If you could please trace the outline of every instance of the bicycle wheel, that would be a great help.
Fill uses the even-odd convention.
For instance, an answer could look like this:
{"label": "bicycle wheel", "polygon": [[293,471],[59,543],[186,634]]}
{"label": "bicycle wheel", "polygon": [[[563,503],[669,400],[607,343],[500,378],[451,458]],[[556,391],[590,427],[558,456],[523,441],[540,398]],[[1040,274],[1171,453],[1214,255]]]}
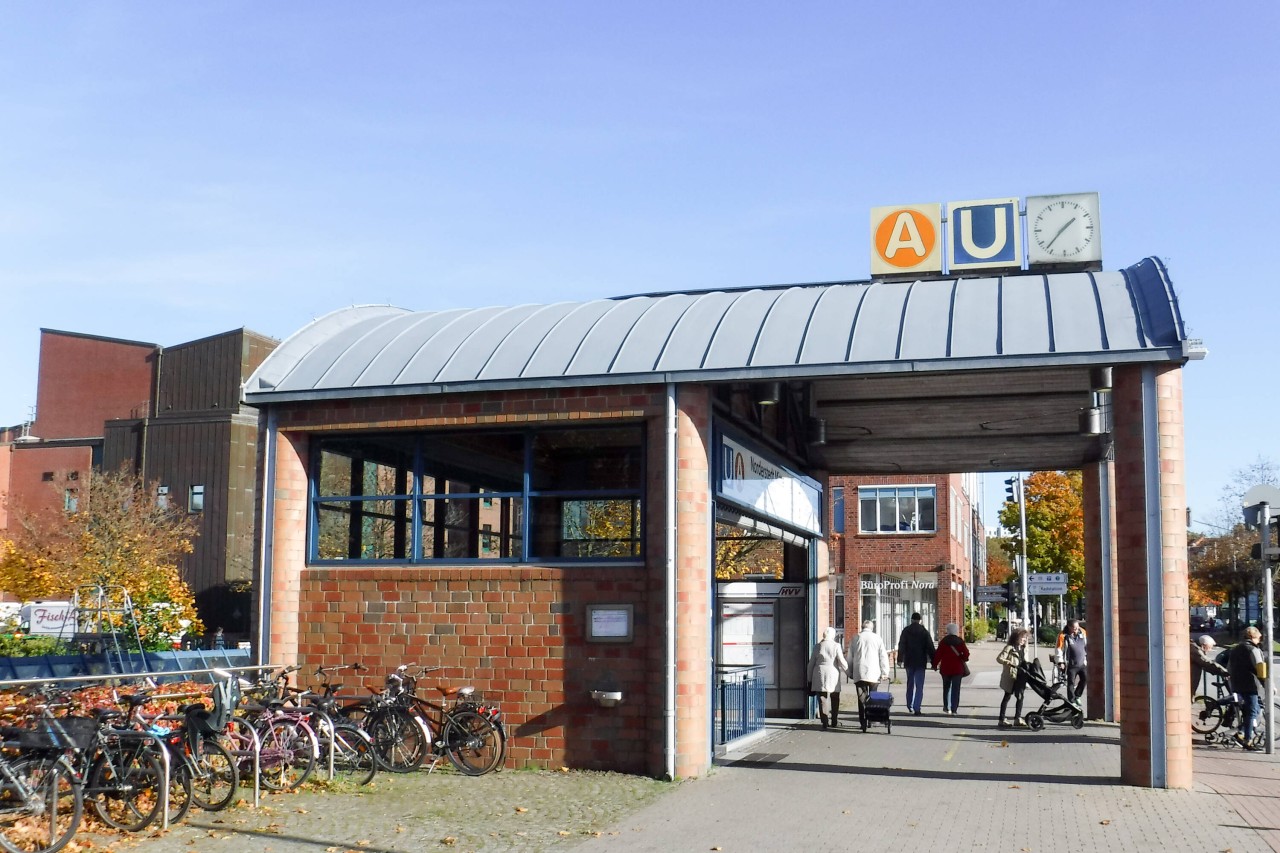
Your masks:
{"label": "bicycle wheel", "polygon": [[191,767],[181,758],[171,755],[170,780],[168,802],[168,824],[172,826],[182,821],[189,812],[193,803],[193,785]]}
{"label": "bicycle wheel", "polygon": [[444,748],[451,763],[465,775],[478,776],[489,772],[497,767],[502,754],[499,734],[497,728],[489,718],[471,710],[449,713],[443,734]]}
{"label": "bicycle wheel", "polygon": [[90,772],[88,788],[95,812],[105,822],[115,828],[133,832],[140,831],[159,817],[161,802],[159,794],[162,771],[160,760],[153,750],[141,743],[123,745],[98,758]]}
{"label": "bicycle wheel", "polygon": [[367,722],[366,730],[373,742],[375,755],[382,768],[392,772],[401,773],[411,772],[421,766],[429,745],[421,727],[405,710],[394,708],[375,712]]}
{"label": "bicycle wheel", "polygon": [[314,770],[317,752],[316,739],[310,728],[296,721],[285,719],[279,719],[272,722],[262,738],[261,767],[261,783],[268,789],[278,791],[295,789],[306,781]]}
{"label": "bicycle wheel", "polygon": [[[53,756],[27,756],[16,759],[8,765],[14,776],[0,784],[0,847],[11,853],[53,853],[66,845],[76,833],[82,817],[82,790],[71,768],[62,760]],[[19,791],[17,780],[28,789],[30,796],[25,798]]]}
{"label": "bicycle wheel", "polygon": [[364,785],[370,783],[376,775],[378,764],[372,740],[369,735],[353,725],[334,725],[332,744],[334,780],[356,785]]}
{"label": "bicycle wheel", "polygon": [[1202,694],[1192,699],[1192,718],[1191,722],[1193,731],[1200,734],[1207,734],[1217,730],[1222,722],[1222,708],[1216,700],[1212,700]]}
{"label": "bicycle wheel", "polygon": [[235,760],[226,748],[209,739],[204,739],[201,743],[199,756],[193,757],[196,769],[193,778],[193,802],[202,809],[210,811],[219,811],[229,806],[235,798],[240,780]]}

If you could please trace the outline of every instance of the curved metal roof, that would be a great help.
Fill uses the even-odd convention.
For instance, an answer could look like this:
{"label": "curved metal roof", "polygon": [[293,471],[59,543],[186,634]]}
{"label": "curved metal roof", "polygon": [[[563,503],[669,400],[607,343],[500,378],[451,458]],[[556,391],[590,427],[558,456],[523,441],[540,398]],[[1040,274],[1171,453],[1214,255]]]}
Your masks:
{"label": "curved metal roof", "polygon": [[1002,277],[814,284],[737,290],[656,294],[574,303],[413,312],[385,305],[343,308],[313,322],[283,342],[245,383],[245,400],[251,404],[323,398],[432,393],[538,385],[567,385],[852,376],[877,373],[1185,360],[1183,322],[1166,269],[1158,259],[1149,258],[1118,272],[1007,275]]}

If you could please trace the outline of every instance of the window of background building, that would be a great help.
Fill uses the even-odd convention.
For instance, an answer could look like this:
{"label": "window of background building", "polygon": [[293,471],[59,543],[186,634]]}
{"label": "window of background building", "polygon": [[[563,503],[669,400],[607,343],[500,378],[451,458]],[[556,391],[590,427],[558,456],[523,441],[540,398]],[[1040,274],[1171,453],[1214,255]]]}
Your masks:
{"label": "window of background building", "polygon": [[831,529],[833,533],[843,534],[845,531],[845,492],[844,487],[837,486],[831,489],[832,495],[832,512]]}
{"label": "window of background building", "polygon": [[635,559],[642,555],[643,429],[630,427],[376,435],[319,441],[312,479],[313,560],[322,561],[367,560],[391,561],[488,560]]}
{"label": "window of background building", "polygon": [[54,472],[50,471],[42,472],[42,476],[41,478],[43,482],[54,482]]}
{"label": "window of background building", "polygon": [[78,508],[78,497],[77,490],[72,488],[64,489],[64,510],[69,513],[77,512]]}
{"label": "window of background building", "polygon": [[859,487],[859,531],[864,534],[916,532],[936,532],[936,489],[934,485],[924,486]]}
{"label": "window of background building", "polygon": [[190,513],[202,512],[204,508],[205,487],[202,485],[192,485],[189,490],[188,508]]}
{"label": "window of background building", "polygon": [[169,496],[170,490],[168,485],[161,485],[157,487],[156,502],[157,506],[162,509],[168,508],[169,504]]}

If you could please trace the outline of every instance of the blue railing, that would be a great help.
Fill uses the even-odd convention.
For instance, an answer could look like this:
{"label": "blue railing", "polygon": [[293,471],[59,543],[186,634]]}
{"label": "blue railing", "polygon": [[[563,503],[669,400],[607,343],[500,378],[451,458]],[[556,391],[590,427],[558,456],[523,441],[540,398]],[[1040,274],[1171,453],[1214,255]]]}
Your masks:
{"label": "blue railing", "polygon": [[738,666],[717,666],[718,694],[716,729],[717,746],[764,729],[765,713],[765,691],[764,682],[760,675],[764,665],[742,665]]}
{"label": "blue railing", "polygon": [[[0,680],[14,680],[121,674],[151,675],[162,683],[167,680],[183,680],[182,672],[189,670],[244,666],[251,665],[250,651],[246,649],[171,651],[153,652],[127,652],[120,654],[80,654],[57,656],[15,657],[0,657]],[[200,680],[213,680],[206,675]]]}

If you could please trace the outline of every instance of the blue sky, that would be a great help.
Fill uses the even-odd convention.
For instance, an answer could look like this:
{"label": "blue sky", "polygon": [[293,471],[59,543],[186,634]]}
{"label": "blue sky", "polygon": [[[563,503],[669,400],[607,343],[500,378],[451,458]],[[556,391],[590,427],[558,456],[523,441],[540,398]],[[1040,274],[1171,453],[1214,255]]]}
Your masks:
{"label": "blue sky", "polygon": [[[1211,356],[1185,370],[1189,501],[1198,519],[1208,513],[1233,471],[1261,456],[1280,457],[1275,352],[1280,316],[1275,257],[1279,238],[1275,47],[1280,15],[1275,3],[1199,4],[1038,3],[1034,4],[658,2],[105,3],[7,4],[0,16],[0,361],[0,424],[20,423],[34,403],[39,327],[173,344],[242,326],[280,338],[339,306],[380,301],[417,309],[554,301],[660,290],[867,278],[869,209],[875,205],[1098,190],[1106,269],[1121,269],[1151,254],[1166,259],[1191,334],[1204,338]],[[986,500],[998,503],[1002,484],[990,476]]]}

